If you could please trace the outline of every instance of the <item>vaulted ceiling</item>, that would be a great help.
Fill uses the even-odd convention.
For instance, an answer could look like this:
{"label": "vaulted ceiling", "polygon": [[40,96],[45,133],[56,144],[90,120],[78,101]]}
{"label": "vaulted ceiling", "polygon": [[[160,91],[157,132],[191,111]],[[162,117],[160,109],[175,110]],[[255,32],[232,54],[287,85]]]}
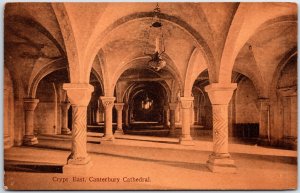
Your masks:
{"label": "vaulted ceiling", "polygon": [[[155,49],[155,42],[145,36],[151,22],[152,12],[157,3],[7,3],[5,9],[5,65],[26,94],[30,86],[30,80],[34,79],[35,74],[55,60],[65,57],[65,64],[69,71],[71,82],[88,82],[92,67],[99,78],[105,91],[113,94],[113,89],[122,73],[131,68],[145,65],[147,59],[144,55],[145,48]],[[162,12],[161,16],[166,50],[165,54],[168,59],[168,64],[167,68],[172,76],[181,86],[181,91],[185,85],[192,85],[197,78],[203,71],[208,69],[210,82],[220,82],[230,80],[232,71],[238,72],[246,76],[253,81],[260,95],[268,95],[268,87],[279,63],[288,55],[297,51],[297,5],[290,3],[168,3],[159,3]]]}

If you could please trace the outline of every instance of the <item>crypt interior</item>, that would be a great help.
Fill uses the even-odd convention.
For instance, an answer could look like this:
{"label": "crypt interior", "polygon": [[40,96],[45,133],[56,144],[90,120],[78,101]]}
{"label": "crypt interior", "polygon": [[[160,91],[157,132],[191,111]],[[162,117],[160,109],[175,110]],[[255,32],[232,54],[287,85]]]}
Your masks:
{"label": "crypt interior", "polygon": [[[295,188],[297,182],[297,5],[293,3],[176,3],[169,2],[128,3],[6,3],[4,18],[4,111],[4,157],[5,185],[10,189],[201,189],[244,189]],[[89,175],[150,176],[151,182],[146,183],[100,184],[62,184],[53,182],[52,174],[62,175]],[[16,180],[17,176],[26,181],[26,185]],[[38,179],[43,177],[44,183]]]}

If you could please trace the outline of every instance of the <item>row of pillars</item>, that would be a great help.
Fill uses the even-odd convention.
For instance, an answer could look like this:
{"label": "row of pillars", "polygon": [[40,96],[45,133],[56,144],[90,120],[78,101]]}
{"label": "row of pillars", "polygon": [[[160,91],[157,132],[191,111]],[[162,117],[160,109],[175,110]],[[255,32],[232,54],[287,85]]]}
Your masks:
{"label": "row of pillars", "polygon": [[[205,89],[209,96],[212,105],[213,117],[213,152],[209,157],[207,163],[210,170],[214,172],[236,172],[236,167],[228,151],[228,105],[237,84],[224,85],[212,84],[206,87]],[[64,172],[78,170],[87,169],[91,164],[90,157],[88,156],[86,147],[87,141],[87,122],[86,118],[87,112],[87,107],[90,100],[93,87],[88,84],[69,84],[63,84],[63,88],[67,91],[68,98],[72,106],[72,148],[70,156],[68,158],[67,164],[64,168]],[[122,103],[114,103],[115,97],[102,96],[101,98],[105,111],[105,135],[102,140],[112,140],[114,139],[112,127],[112,109],[114,105],[117,112],[117,128],[116,133],[122,133],[122,112],[124,104]],[[193,101],[193,97],[180,97],[180,101],[182,113],[182,134],[180,138],[180,143],[184,145],[192,145],[193,143],[190,132],[190,110],[192,107]],[[33,133],[33,122],[34,110],[38,102],[38,99],[24,99],[25,119],[25,131],[24,144],[36,144],[37,140]],[[169,103],[170,117],[170,132],[174,134],[175,132],[175,118],[177,103]],[[63,110],[63,114],[67,115],[68,104],[67,103]],[[67,129],[67,122],[65,118],[63,124],[63,128]]]}

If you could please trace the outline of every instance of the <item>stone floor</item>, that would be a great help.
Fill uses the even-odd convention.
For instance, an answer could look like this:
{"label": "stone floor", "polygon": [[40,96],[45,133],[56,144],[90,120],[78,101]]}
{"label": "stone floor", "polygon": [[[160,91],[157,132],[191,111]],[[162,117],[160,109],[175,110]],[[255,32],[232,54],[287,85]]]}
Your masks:
{"label": "stone floor", "polygon": [[[61,190],[65,189],[78,190],[83,190],[88,189],[92,190],[127,189],[157,189],[161,190],[186,189],[294,189],[297,185],[297,151],[267,148],[254,145],[238,144],[230,144],[229,148],[233,159],[235,160],[238,168],[238,174],[229,174],[213,173],[208,170],[206,166],[206,162],[212,148],[212,142],[204,140],[195,140],[195,146],[183,146],[178,144],[178,139],[174,138],[145,137],[137,136],[119,136],[113,144],[99,144],[100,135],[89,134],[88,141],[88,150],[93,161],[93,166],[86,176],[76,175],[68,175],[61,173],[62,169],[70,152],[71,143],[69,136],[39,136],[39,144],[32,147],[14,147],[5,151],[5,184],[8,189],[13,190]],[[105,178],[103,180],[110,180],[119,178],[119,182],[110,182],[106,181],[94,182],[96,179],[101,180],[100,178]],[[141,179],[145,178],[147,182],[134,182],[130,181],[132,177]]]}

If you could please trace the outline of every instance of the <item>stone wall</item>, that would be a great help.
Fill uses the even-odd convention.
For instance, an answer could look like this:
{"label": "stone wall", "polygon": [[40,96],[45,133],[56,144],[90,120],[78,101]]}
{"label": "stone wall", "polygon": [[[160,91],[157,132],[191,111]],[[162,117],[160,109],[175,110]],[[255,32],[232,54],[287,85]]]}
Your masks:
{"label": "stone wall", "polygon": [[236,117],[235,122],[236,124],[243,123],[258,123],[259,121],[259,111],[256,104],[258,97],[257,93],[252,82],[247,78],[246,77],[238,83],[238,86],[235,93],[235,105]]}

